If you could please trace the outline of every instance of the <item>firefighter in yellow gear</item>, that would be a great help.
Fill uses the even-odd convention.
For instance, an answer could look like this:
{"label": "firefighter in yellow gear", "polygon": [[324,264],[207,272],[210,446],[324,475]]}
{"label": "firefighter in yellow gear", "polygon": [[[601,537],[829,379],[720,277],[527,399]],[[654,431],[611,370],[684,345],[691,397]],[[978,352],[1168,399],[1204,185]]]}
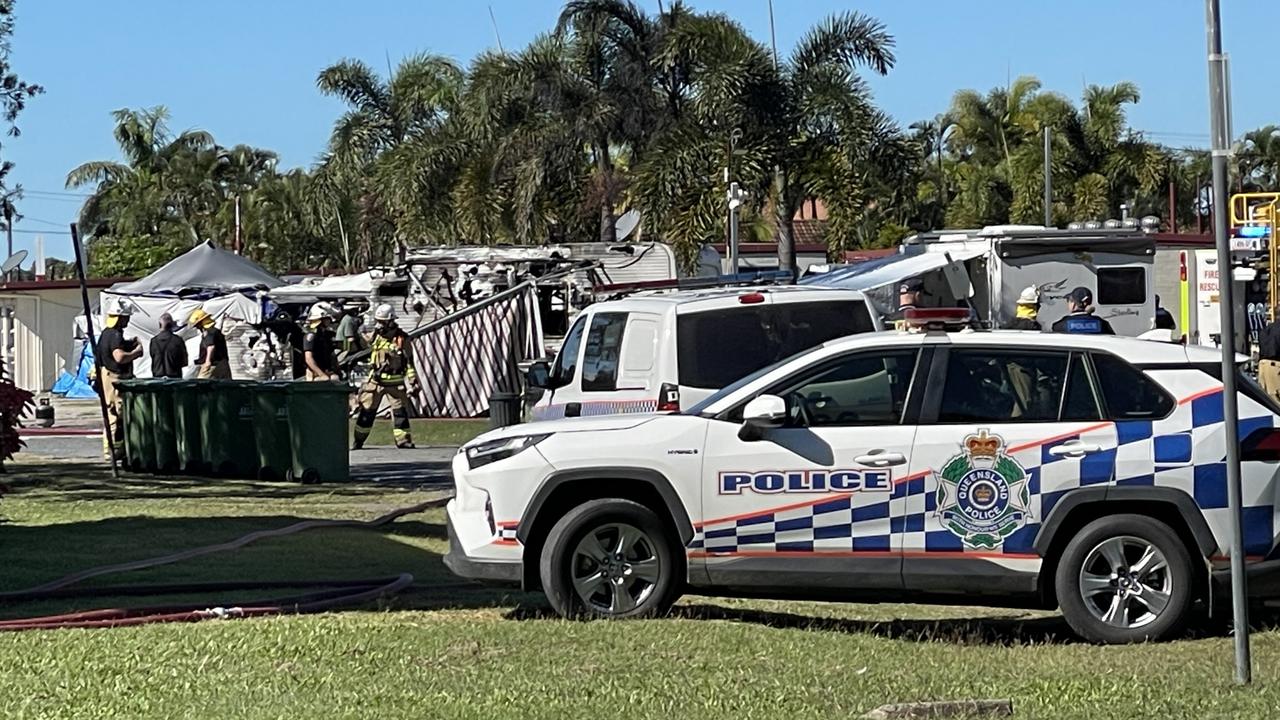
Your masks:
{"label": "firefighter in yellow gear", "polygon": [[122,398],[116,386],[117,381],[134,378],[133,364],[144,352],[137,338],[126,338],[123,331],[128,327],[133,308],[127,301],[117,300],[113,309],[108,312],[106,326],[98,338],[98,346],[95,350],[100,371],[98,376],[100,391],[107,406],[108,427],[104,428],[103,443],[104,458],[110,459],[110,449],[113,440],[116,457],[122,457],[124,435],[122,417]]}
{"label": "firefighter in yellow gear", "polygon": [[370,433],[375,418],[384,397],[388,400],[393,420],[393,433],[397,448],[414,448],[410,430],[408,407],[408,389],[416,384],[416,375],[412,360],[407,334],[396,325],[394,309],[387,303],[376,307],[374,316],[376,327],[370,343],[370,373],[358,395],[358,409],[353,445],[354,450],[360,450]]}

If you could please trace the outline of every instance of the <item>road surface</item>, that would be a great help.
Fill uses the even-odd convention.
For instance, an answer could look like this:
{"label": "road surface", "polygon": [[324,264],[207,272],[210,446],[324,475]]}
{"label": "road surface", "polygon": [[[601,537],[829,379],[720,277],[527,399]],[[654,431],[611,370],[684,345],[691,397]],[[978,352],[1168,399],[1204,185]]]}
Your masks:
{"label": "road surface", "polygon": [[[411,450],[399,450],[393,447],[371,447],[351,453],[352,480],[371,481],[420,486],[447,486],[451,483],[449,464],[456,449],[451,447],[428,447]],[[99,460],[102,456],[101,435],[42,435],[23,438],[28,446],[20,453],[25,456],[37,456],[61,460]]]}

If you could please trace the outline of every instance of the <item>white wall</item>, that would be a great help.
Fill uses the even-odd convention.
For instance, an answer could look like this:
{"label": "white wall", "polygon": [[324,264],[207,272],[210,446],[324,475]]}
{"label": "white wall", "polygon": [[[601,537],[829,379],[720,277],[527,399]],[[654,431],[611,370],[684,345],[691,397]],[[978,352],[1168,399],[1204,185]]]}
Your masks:
{"label": "white wall", "polygon": [[[11,361],[15,384],[22,388],[35,392],[47,391],[70,360],[75,348],[74,334],[75,318],[83,313],[79,289],[46,289],[0,292],[0,308],[12,309],[12,320],[5,319],[1,327],[7,330],[12,322],[13,351]],[[90,289],[90,303],[96,303],[100,290]]]}

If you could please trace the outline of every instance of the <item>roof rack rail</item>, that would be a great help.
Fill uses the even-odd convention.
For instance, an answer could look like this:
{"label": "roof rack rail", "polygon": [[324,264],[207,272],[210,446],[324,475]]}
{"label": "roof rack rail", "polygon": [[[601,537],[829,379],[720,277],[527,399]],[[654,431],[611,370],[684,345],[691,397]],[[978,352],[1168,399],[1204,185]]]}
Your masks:
{"label": "roof rack rail", "polygon": [[794,278],[789,271],[779,270],[720,275],[715,277],[704,277],[598,285],[594,288],[597,292],[626,293],[653,290],[676,289],[680,290],[703,289],[741,285],[782,284],[794,284]]}

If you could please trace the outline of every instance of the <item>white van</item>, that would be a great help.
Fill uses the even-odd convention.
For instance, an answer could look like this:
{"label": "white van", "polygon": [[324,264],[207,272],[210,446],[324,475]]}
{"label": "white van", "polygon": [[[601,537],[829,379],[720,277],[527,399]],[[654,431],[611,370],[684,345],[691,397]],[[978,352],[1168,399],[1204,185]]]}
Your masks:
{"label": "white van", "polygon": [[765,366],[832,339],[882,328],[860,292],[840,289],[786,286],[720,288],[662,293],[644,293],[588,306],[573,323],[553,363],[536,362],[527,373],[528,383],[545,391],[532,410],[534,420],[638,412],[673,411],[692,406],[721,388]]}

